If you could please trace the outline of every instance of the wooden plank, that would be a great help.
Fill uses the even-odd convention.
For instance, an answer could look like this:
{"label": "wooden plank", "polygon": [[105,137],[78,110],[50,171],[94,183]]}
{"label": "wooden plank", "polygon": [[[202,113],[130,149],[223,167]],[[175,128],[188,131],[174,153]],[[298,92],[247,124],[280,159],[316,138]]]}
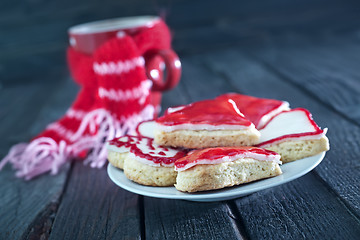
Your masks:
{"label": "wooden plank", "polygon": [[247,197],[240,199],[235,202],[239,210],[240,215],[249,235],[253,239],[353,239],[357,239],[360,235],[360,225],[358,220],[350,212],[346,211],[342,204],[337,197],[328,191],[317,178],[314,174],[309,174],[297,180],[266,191],[263,193],[256,193]]}
{"label": "wooden plank", "polygon": [[68,184],[57,213],[55,219],[49,239],[139,239],[141,235],[141,231],[139,205],[139,196],[131,193],[116,186],[108,177],[105,167],[101,169],[94,169],[89,166],[85,166],[80,162],[76,162],[71,174]]}
{"label": "wooden plank", "polygon": [[[48,84],[37,84],[31,85],[18,86],[16,90],[4,88],[4,91],[9,92],[3,95],[8,98],[3,101],[9,105],[4,108],[5,115],[0,122],[1,126],[0,131],[0,136],[7,136],[7,141],[3,141],[0,145],[2,149],[6,148],[7,149],[12,145],[22,141],[27,141],[31,137],[30,134],[31,124],[36,121],[36,119],[41,109],[49,98],[55,87]],[[4,156],[5,152],[3,152]]]}
{"label": "wooden plank", "polygon": [[8,117],[13,112],[16,107],[20,106],[29,101],[29,100],[34,93],[34,91],[38,90],[39,86],[33,86],[35,85],[27,86],[22,86],[16,85],[18,86],[6,87],[0,88],[0,121],[6,117]]}
{"label": "wooden plank", "polygon": [[[93,169],[89,166],[85,166],[80,162],[76,162],[71,174],[58,211],[51,232],[50,239],[110,239],[127,238],[129,239],[140,238],[139,199],[137,195],[130,193],[115,186],[108,177],[106,171],[105,167],[101,169]],[[58,101],[52,103],[49,107],[48,111],[44,112],[49,118],[56,119],[60,109],[64,113],[69,106],[76,93],[79,88],[69,78],[66,82],[64,89],[67,89],[68,100]],[[42,125],[47,124],[42,121],[37,121],[36,128],[39,129]],[[59,98],[64,95],[64,91],[58,91],[55,98]],[[80,223],[76,222],[77,219],[82,219]]]}
{"label": "wooden plank", "polygon": [[[145,239],[238,239],[242,238],[231,210],[229,206],[224,202],[214,203],[198,203],[185,201],[160,199],[144,197],[144,204],[145,230]],[[194,65],[192,57],[184,57],[182,61],[183,74],[182,79],[178,87],[168,94],[164,95],[163,107],[176,106],[211,97],[226,86],[221,84],[210,92],[204,83],[213,81],[213,75],[209,74],[208,70]],[[217,228],[221,225],[221,233]]]}
{"label": "wooden plank", "polygon": [[[56,211],[67,176],[68,165],[65,165],[61,172],[55,176],[46,175],[28,182],[21,179],[16,178],[13,171],[10,166],[6,166],[0,173],[0,207],[0,239],[24,239],[34,234],[40,237],[46,237],[51,228],[52,216]],[[16,88],[9,89],[9,93],[4,95],[11,111],[5,107],[6,117],[1,119],[0,123],[1,127],[0,131],[1,136],[6,136],[5,140],[1,142],[1,158],[4,156],[10,146],[20,141],[26,141],[31,136],[32,124],[36,121],[40,111],[45,111],[44,106],[47,101],[51,101],[51,95],[57,86],[47,84],[20,86]],[[1,91],[7,92],[7,87]],[[47,118],[45,114],[41,117]]]}
{"label": "wooden plank", "polygon": [[0,192],[2,193],[0,197],[0,215],[2,216],[0,219],[0,239],[24,239],[34,233],[39,236],[47,236],[51,226],[52,216],[56,211],[67,175],[68,166],[65,166],[59,174],[54,176],[45,175],[28,182],[15,177],[9,165],[0,172]]}
{"label": "wooden plank", "polygon": [[[360,184],[357,169],[359,165],[360,151],[359,147],[357,143],[360,138],[360,130],[358,126],[354,125],[308,95],[285,80],[280,78],[269,71],[257,62],[246,57],[233,49],[230,50],[211,54],[207,56],[202,55],[201,57],[214,70],[214,74],[221,75],[225,75],[229,84],[233,85],[236,91],[260,97],[280,99],[289,101],[292,107],[304,107],[308,109],[312,112],[316,122],[321,126],[329,128],[328,138],[330,139],[331,149],[326,155],[324,161],[314,170],[328,186],[329,185],[332,191],[336,192],[343,202],[359,217],[360,211],[358,203],[360,201],[359,188]],[[332,198],[331,195],[323,199]]]}
{"label": "wooden plank", "polygon": [[145,197],[144,202],[146,232],[145,233],[146,239],[243,239],[237,229],[233,214],[227,205],[223,202],[207,203],[199,203],[187,201],[173,200],[150,198]]}
{"label": "wooden plank", "polygon": [[43,82],[43,84],[48,84],[53,83],[57,84],[68,75],[68,71],[65,63],[66,59],[65,54],[65,50],[64,46],[61,50],[57,49],[48,49],[44,52],[40,53],[37,53],[37,48],[33,49],[29,48],[28,50],[23,49],[26,54],[24,52],[24,56],[18,56],[15,52],[11,53],[11,56],[4,56],[5,60],[4,61],[2,72],[4,78],[1,79],[2,84],[6,87],[16,84],[21,84],[28,85],[31,78],[31,83],[36,83]]}
{"label": "wooden plank", "polygon": [[358,80],[360,76],[356,62],[360,59],[354,55],[360,55],[360,50],[358,46],[350,40],[346,39],[341,40],[310,43],[302,38],[299,38],[294,44],[288,43],[271,44],[266,46],[251,50],[254,55],[268,67],[276,71],[301,88],[311,93],[312,95],[359,124],[360,124],[360,84]]}
{"label": "wooden plank", "polygon": [[162,112],[164,112],[167,108],[176,106],[180,105],[189,104],[189,96],[188,96],[186,91],[186,87],[183,82],[184,81],[180,81],[178,85],[173,89],[169,91],[163,93],[163,95],[161,107]]}
{"label": "wooden plank", "polygon": [[233,91],[233,88],[229,84],[222,80],[221,75],[220,77],[213,74],[211,70],[205,65],[199,56],[193,57],[190,56],[183,58],[182,63],[183,71],[182,84],[184,84],[186,92],[189,96],[191,101],[196,101],[213,98],[225,92]]}
{"label": "wooden plank", "polygon": [[25,142],[41,132],[46,126],[48,124],[56,120],[62,116],[70,106],[79,88],[69,79],[66,81],[62,81],[57,85],[49,83],[45,83],[29,85],[20,85],[16,87],[6,88],[2,91],[8,92],[1,96],[7,98],[2,100],[8,105],[3,108],[6,117],[1,118],[2,114],[0,116],[0,136],[8,136],[6,141],[0,143],[0,151],[5,155],[10,146],[20,142]]}
{"label": "wooden plank", "polygon": [[43,110],[39,114],[36,120],[33,124],[30,132],[33,136],[39,133],[49,124],[57,120],[62,117],[71,106],[72,103],[75,99],[78,92],[80,88],[71,78],[67,77],[67,78],[61,81],[59,85],[60,85],[54,93],[52,93],[52,97],[49,101],[45,101]]}

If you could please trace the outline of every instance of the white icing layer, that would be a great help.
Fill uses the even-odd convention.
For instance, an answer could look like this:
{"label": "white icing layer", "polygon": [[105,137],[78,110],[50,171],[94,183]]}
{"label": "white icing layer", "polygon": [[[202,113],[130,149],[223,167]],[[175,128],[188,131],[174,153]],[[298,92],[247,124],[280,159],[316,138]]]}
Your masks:
{"label": "white icing layer", "polygon": [[141,135],[142,136],[148,137],[150,138],[154,138],[154,130],[156,127],[156,122],[154,121],[148,121],[140,123],[138,127],[138,131]]}
{"label": "white icing layer", "polygon": [[[130,151],[130,147],[123,146],[119,147],[108,143],[107,141],[106,144],[106,148],[110,151],[121,153],[125,153]],[[134,140],[128,137],[129,136],[125,136],[118,139],[119,142],[126,142],[135,143],[136,140]]]}
{"label": "white icing layer", "polygon": [[264,148],[277,144],[291,140],[299,141],[312,140],[317,140],[322,138],[325,137],[328,129],[324,127],[323,132],[319,133],[320,134],[307,135],[296,137],[285,137],[276,141],[270,142],[272,143],[265,144],[261,144],[261,143],[256,146],[263,148]]}
{"label": "white icing layer", "polygon": [[[125,136],[118,139],[119,142],[130,143],[119,147],[115,145],[109,144],[107,141],[106,145],[107,149],[114,152],[123,153],[129,152],[129,156],[138,161],[145,164],[152,166],[161,167],[159,166],[168,167],[174,167],[174,162],[167,164],[163,162],[156,163],[150,159],[145,158],[141,156],[143,154],[148,155],[149,158],[153,157],[156,158],[161,158],[165,159],[167,158],[174,157],[179,151],[175,149],[171,148],[162,147],[158,145],[148,138],[138,138],[129,136]],[[132,145],[136,147],[133,148],[129,147]]]}
{"label": "white icing layer", "polygon": [[224,156],[220,158],[212,160],[204,159],[200,159],[196,161],[188,163],[184,167],[180,168],[175,167],[175,171],[184,171],[196,165],[220,164],[226,162],[231,162],[237,160],[248,158],[249,158],[260,161],[268,161],[275,162],[279,164],[283,163],[280,160],[280,155],[267,155],[259,154],[251,152],[247,152],[247,153],[238,154],[233,156]]}
{"label": "white icing layer", "polygon": [[281,113],[273,118],[263,129],[259,130],[261,135],[260,139],[260,143],[264,142],[286,135],[292,134],[296,134],[310,132],[314,132],[317,130],[311,122],[305,112],[300,110],[293,110],[291,111],[286,111]]}
{"label": "white icing layer", "polygon": [[[175,149],[163,147],[155,143],[150,139],[146,138],[142,138],[139,143],[136,144],[136,151],[131,151],[129,156],[133,157],[136,160],[140,162],[148,165],[160,167],[161,166],[167,167],[171,167],[174,166],[174,163],[166,164],[162,162],[160,163],[156,163],[151,160],[147,159],[143,157],[139,156],[137,151],[139,151],[143,154],[145,154],[151,157],[158,158],[162,158],[166,159],[167,158],[174,157],[179,151]],[[151,141],[151,148],[149,145]]]}
{"label": "white icing layer", "polygon": [[190,123],[176,125],[168,126],[157,123],[156,124],[156,129],[165,132],[171,132],[179,130],[195,130],[193,131],[200,130],[214,131],[219,130],[247,130],[254,129],[255,131],[255,127],[252,123],[250,126],[236,125],[220,125],[200,124],[188,124]]}
{"label": "white icing layer", "polygon": [[128,157],[132,158],[137,161],[143,164],[144,164],[155,167],[173,167],[174,165],[174,163],[168,164],[161,163],[160,165],[160,163],[156,163],[150,160],[143,158],[142,158],[138,156],[133,153],[130,152]]}
{"label": "white icing layer", "polygon": [[269,121],[272,118],[276,115],[283,111],[290,110],[288,101],[287,103],[285,100],[280,106],[267,114],[262,117],[259,122],[257,128],[260,129],[264,127]]}
{"label": "white icing layer", "polygon": [[167,114],[173,113],[181,110],[185,108],[185,106],[180,106],[176,107],[169,107],[167,110]]}
{"label": "white icing layer", "polygon": [[[157,144],[152,141],[152,142],[151,146],[155,149],[153,149],[148,145],[150,141],[150,139],[146,138],[142,138],[139,144],[136,144],[136,147],[144,154],[146,154],[155,157],[164,157],[162,158],[170,157],[174,157],[179,151],[175,149],[163,147]],[[165,155],[163,154],[160,153],[165,153]]]}

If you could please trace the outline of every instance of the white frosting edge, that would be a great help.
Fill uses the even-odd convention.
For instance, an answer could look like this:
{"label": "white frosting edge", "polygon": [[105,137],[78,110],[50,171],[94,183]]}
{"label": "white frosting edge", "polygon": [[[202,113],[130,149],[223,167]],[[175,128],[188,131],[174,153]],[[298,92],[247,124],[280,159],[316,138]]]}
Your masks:
{"label": "white frosting edge", "polygon": [[126,147],[122,146],[123,147],[118,147],[109,143],[110,142],[106,142],[106,144],[105,145],[107,150],[109,151],[121,153],[125,153],[130,151],[130,147]]}
{"label": "white frosting edge", "polygon": [[170,107],[167,109],[167,113],[170,114],[181,110],[185,108],[186,106],[185,105],[181,105],[181,106],[174,107]]}
{"label": "white frosting edge", "polygon": [[271,161],[280,164],[282,164],[281,159],[280,161],[281,156],[279,155],[266,155],[249,152],[241,154],[239,154],[232,156],[225,156],[221,158],[213,160],[204,159],[200,159],[195,162],[192,162],[187,164],[183,167],[178,169],[175,165],[175,171],[184,171],[196,165],[220,164],[226,162],[230,162],[246,158],[251,158],[255,160],[262,161]]}
{"label": "white frosting edge", "polygon": [[174,165],[174,163],[169,164],[159,163],[154,163],[153,161],[143,158],[140,157],[131,152],[130,152],[128,156],[128,157],[133,159],[143,164],[144,164],[154,167],[173,167]]}
{"label": "white frosting edge", "polygon": [[[286,137],[277,141],[272,142],[267,144],[262,145],[261,143],[256,146],[263,148],[264,148],[272,146],[278,144],[288,141],[294,141],[292,140],[298,141],[313,140],[317,140],[322,138],[327,135],[326,134],[328,130],[328,128],[324,128],[322,133],[314,135],[310,135],[312,133],[310,132],[309,131],[309,135],[299,136],[301,137]],[[306,134],[305,132],[304,134]]]}
{"label": "white frosting edge", "polygon": [[156,129],[165,132],[171,132],[179,130],[204,130],[208,131],[225,130],[246,130],[250,129],[255,128],[254,124],[249,125],[251,126],[233,125],[220,125],[200,124],[188,124],[190,123],[176,125],[170,126],[163,125],[159,123],[156,123]]}
{"label": "white frosting edge", "polygon": [[271,111],[267,114],[263,116],[260,120],[257,128],[260,129],[264,127],[271,119],[272,118],[276,115],[284,111],[286,111],[290,110],[290,104],[288,102],[284,101],[283,101],[282,105],[281,105],[277,108]]}
{"label": "white frosting edge", "polygon": [[153,121],[149,121],[141,122],[138,126],[138,130],[142,137],[143,136],[151,138],[154,138],[154,130],[156,127],[156,123],[154,119]]}

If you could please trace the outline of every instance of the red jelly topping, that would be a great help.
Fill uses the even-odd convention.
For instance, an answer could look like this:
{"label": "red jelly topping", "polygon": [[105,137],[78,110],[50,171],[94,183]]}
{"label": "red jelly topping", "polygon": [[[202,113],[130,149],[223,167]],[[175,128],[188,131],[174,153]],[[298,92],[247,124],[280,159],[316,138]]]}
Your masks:
{"label": "red jelly topping", "polygon": [[271,99],[258,98],[250,96],[234,93],[227,93],[216,98],[219,99],[232,99],[236,104],[238,108],[244,115],[248,119],[254,124],[256,128],[257,128],[262,117],[266,115],[280,107],[284,102],[282,101]]}
{"label": "red jelly topping", "polygon": [[[166,156],[166,152],[169,152],[169,148],[159,146],[154,143],[153,139],[145,137],[137,136],[130,136],[128,135],[123,137],[117,138],[112,139],[114,140],[109,141],[109,144],[118,147],[126,147],[130,149],[128,150],[136,155],[136,156],[152,161],[157,164],[165,164],[167,165],[173,163],[178,159],[184,157],[188,152],[184,150],[179,150],[174,156],[168,157]],[[145,147],[146,147],[150,150],[149,153],[144,153],[140,148],[141,141],[146,141]],[[120,141],[127,137],[127,141]],[[158,155],[163,155],[161,156],[156,156],[156,150]]]}
{"label": "red jelly topping", "polygon": [[196,150],[192,151],[189,155],[178,160],[175,163],[176,168],[182,168],[187,165],[187,164],[196,162],[199,160],[205,159],[210,161],[225,157],[226,156],[233,156],[247,153],[248,152],[259,154],[267,156],[275,156],[279,155],[275,152],[268,150],[260,148],[254,147],[219,147],[217,148],[209,148],[200,150]]}
{"label": "red jelly topping", "polygon": [[[118,147],[125,147],[129,148],[138,142],[141,138],[136,136],[126,135],[126,136],[115,138],[109,141],[109,144]],[[126,138],[128,139],[125,141],[120,141],[123,140]]]}
{"label": "red jelly topping", "polygon": [[161,123],[159,124],[170,126],[189,123],[192,124],[198,124],[221,125],[237,125],[250,126],[251,122],[241,115],[237,108],[235,104],[233,104],[226,99],[222,100],[206,100],[193,103],[185,106],[181,109],[177,111],[169,113],[157,119],[156,122]]}
{"label": "red jelly topping", "polygon": [[151,147],[150,149],[155,150],[161,150],[156,154],[161,155],[165,157],[155,156],[155,154],[151,152],[147,153],[149,154],[143,152],[139,147],[137,144],[131,146],[130,152],[134,153],[137,156],[151,161],[157,164],[164,164],[168,165],[173,163],[180,158],[186,156],[187,152],[188,151],[182,150],[178,150],[178,151],[175,155],[170,157],[166,156],[166,152],[168,151],[168,148],[156,145],[154,147],[154,143],[153,139],[147,138],[143,138],[147,141],[146,146],[148,147],[152,146]]}

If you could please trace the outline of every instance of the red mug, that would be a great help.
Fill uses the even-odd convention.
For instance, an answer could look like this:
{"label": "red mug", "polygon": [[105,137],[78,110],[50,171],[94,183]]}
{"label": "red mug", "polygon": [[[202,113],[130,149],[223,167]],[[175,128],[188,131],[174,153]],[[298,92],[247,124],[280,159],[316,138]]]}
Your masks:
{"label": "red mug", "polygon": [[[155,108],[155,116],[159,113],[161,100],[161,92],[167,90],[174,88],[179,82],[181,74],[181,63],[176,53],[170,48],[170,33],[165,23],[158,16],[136,16],[134,17],[128,17],[111,19],[92,22],[87,23],[74,26],[68,30],[70,46],[75,49],[75,50],[85,54],[92,55],[96,49],[107,41],[124,33],[135,38],[146,31],[151,34],[151,31],[154,31],[154,38],[161,36],[159,33],[159,26],[164,26],[165,35],[169,36],[167,41],[160,38],[154,40],[164,41],[163,48],[152,48],[149,46],[143,54],[147,76],[153,83],[151,90],[151,100],[152,104]],[[164,79],[164,72],[166,68],[166,79]]]}

